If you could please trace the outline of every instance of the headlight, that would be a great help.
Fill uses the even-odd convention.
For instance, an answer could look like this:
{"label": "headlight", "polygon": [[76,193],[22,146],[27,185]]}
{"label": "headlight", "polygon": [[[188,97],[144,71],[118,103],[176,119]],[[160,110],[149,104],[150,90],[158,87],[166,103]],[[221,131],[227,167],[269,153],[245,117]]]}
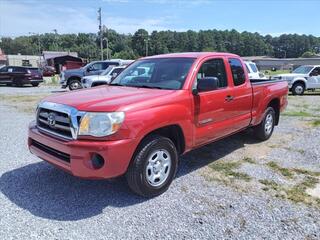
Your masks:
{"label": "headlight", "polygon": [[78,135],[88,135],[96,137],[102,137],[110,135],[116,132],[120,129],[121,125],[124,120],[125,116],[125,112],[98,113],[100,112],[88,112],[82,117],[79,129]]}

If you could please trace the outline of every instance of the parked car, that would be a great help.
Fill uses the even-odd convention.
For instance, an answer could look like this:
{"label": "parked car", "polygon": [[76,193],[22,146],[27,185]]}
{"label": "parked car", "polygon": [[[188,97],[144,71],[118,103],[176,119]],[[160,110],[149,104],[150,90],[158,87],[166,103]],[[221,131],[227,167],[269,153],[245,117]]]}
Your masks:
{"label": "parked car", "polygon": [[277,76],[274,77],[277,78],[285,80],[288,82],[289,89],[292,93],[294,95],[303,95],[306,89],[307,90],[311,90],[320,89],[320,65],[313,66],[311,65],[304,65],[295,69],[292,73],[275,75]]}
{"label": "parked car", "polygon": [[42,72],[43,76],[48,77],[54,76],[56,72],[55,73],[55,68],[51,66],[46,66],[42,67]]}
{"label": "parked car", "polygon": [[1,68],[0,69],[0,84],[13,85],[18,86],[22,86],[26,84],[30,84],[33,86],[37,86],[40,84],[39,83],[43,82],[42,76],[40,72],[35,73],[35,70],[26,67],[14,66],[5,66]]}
{"label": "parked car", "polygon": [[288,83],[281,80],[255,80],[251,82],[244,69],[245,65],[238,55],[223,53],[180,53],[162,55],[143,58],[128,66],[108,86],[94,88],[56,95],[52,95],[42,100],[37,109],[36,120],[29,125],[28,142],[30,151],[46,161],[76,176],[94,179],[102,179],[111,178],[125,174],[129,186],[135,193],[147,197],[152,197],[163,193],[170,185],[177,171],[178,165],[178,156],[199,147],[251,127],[256,137],[263,141],[270,138],[276,125],[278,125],[280,113],[287,106]]}
{"label": "parked car", "polygon": [[126,66],[109,66],[108,68],[99,75],[94,75],[86,76],[81,79],[81,83],[83,88],[88,88],[103,85],[105,85],[109,83],[124,69],[125,69]]}
{"label": "parked car", "polygon": [[31,78],[34,80],[42,80],[43,82],[43,77],[42,72],[40,68],[30,67],[27,69],[29,70],[31,74]]}
{"label": "parked car", "polygon": [[95,61],[88,64],[78,69],[67,70],[63,71],[60,75],[60,83],[63,89],[64,88],[69,87],[70,90],[74,90],[82,88],[81,82],[81,78],[85,76],[92,75],[99,75],[111,65],[116,66],[127,64],[126,63],[131,60],[112,59],[114,60],[99,61]]}
{"label": "parked car", "polygon": [[261,72],[259,70],[255,63],[251,61],[244,61],[248,74],[250,79],[267,79],[267,77]]}

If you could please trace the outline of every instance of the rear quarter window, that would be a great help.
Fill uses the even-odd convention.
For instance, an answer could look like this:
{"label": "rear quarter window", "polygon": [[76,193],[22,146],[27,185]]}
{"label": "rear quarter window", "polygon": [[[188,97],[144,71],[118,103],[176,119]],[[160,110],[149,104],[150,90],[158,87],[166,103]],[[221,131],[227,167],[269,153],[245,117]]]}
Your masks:
{"label": "rear quarter window", "polygon": [[230,66],[232,74],[234,86],[238,86],[244,84],[246,79],[245,80],[245,75],[244,70],[242,64],[240,60],[235,58],[230,58],[229,61]]}

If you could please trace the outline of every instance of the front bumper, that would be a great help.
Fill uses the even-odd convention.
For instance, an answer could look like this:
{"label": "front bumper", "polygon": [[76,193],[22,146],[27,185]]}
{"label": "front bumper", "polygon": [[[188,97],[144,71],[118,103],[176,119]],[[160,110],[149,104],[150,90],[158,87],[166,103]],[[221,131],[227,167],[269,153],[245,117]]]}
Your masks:
{"label": "front bumper", "polygon": [[[28,144],[30,152],[42,159],[66,171],[75,176],[93,179],[103,179],[115,177],[125,173],[135,150],[137,146],[137,143],[135,139],[127,139],[112,141],[100,141],[80,140],[66,141],[55,138],[40,132],[37,128],[34,121],[29,125],[28,140]],[[100,154],[104,159],[105,163],[101,169],[95,169],[92,164],[91,159],[94,154]]]}

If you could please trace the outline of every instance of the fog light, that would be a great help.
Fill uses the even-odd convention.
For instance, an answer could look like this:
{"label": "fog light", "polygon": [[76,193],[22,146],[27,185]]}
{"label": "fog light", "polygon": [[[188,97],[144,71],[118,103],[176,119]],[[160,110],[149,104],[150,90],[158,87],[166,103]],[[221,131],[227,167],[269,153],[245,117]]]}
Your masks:
{"label": "fog light", "polygon": [[92,165],[94,169],[98,169],[102,168],[105,162],[103,157],[102,156],[98,154],[94,154],[91,159]]}

